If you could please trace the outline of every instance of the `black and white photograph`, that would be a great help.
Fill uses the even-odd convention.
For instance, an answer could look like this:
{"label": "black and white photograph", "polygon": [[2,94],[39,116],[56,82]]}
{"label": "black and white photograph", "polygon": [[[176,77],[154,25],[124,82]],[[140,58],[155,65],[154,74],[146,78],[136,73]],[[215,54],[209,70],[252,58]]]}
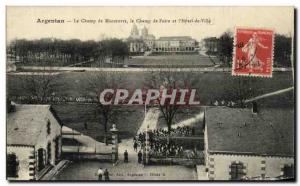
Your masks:
{"label": "black and white photograph", "polygon": [[10,182],[25,181],[36,182],[89,181],[100,182],[121,181],[170,181],[215,182],[219,181],[234,182],[273,182],[277,181],[290,182],[296,180],[296,118],[295,19],[296,9],[292,6],[101,6],[6,6],[6,13],[6,164],[6,179]]}

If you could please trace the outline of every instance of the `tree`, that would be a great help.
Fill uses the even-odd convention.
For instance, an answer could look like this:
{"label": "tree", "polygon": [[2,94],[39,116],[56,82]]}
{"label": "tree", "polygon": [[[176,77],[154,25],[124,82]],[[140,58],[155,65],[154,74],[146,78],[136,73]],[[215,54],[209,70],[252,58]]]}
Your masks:
{"label": "tree", "polygon": [[274,49],[274,59],[275,65],[279,66],[278,65],[287,67],[291,66],[291,41],[292,43],[291,37],[287,37],[283,35],[277,34],[275,34],[275,39],[274,44],[275,42]]}
{"label": "tree", "polygon": [[88,89],[86,90],[87,94],[96,97],[97,101],[97,108],[96,112],[102,115],[102,121],[100,121],[100,125],[102,122],[104,129],[105,134],[104,137],[104,141],[107,145],[107,135],[109,127],[109,123],[114,120],[115,116],[118,114],[119,110],[118,110],[112,105],[104,105],[100,102],[99,97],[100,93],[106,89],[114,89],[114,90],[121,87],[124,82],[124,77],[123,73],[119,72],[118,72],[99,71],[101,72],[96,72],[92,74],[87,74],[85,79],[87,80],[88,85]]}
{"label": "tree", "polygon": [[218,51],[220,60],[222,61],[225,66],[231,66],[232,57],[233,47],[233,36],[232,32],[228,31],[226,32],[225,32],[220,36],[218,46]]}
{"label": "tree", "polygon": [[[186,89],[193,88],[197,89],[197,87],[192,87],[196,84],[197,80],[195,75],[191,72],[183,73],[179,73],[175,71],[172,70],[175,69],[171,67],[167,67],[162,70],[155,70],[151,71],[149,76],[146,76],[145,83],[148,89],[149,88],[157,89],[162,88],[167,89],[168,93],[169,92],[176,89],[182,88]],[[170,136],[171,129],[174,122],[175,121],[173,121],[178,111],[178,109],[182,107],[182,105],[170,104],[166,103],[162,105],[158,99],[158,101],[160,110],[166,123],[168,130],[168,136]],[[179,97],[177,97],[175,101],[175,102],[178,101]]]}
{"label": "tree", "polygon": [[56,94],[56,93],[59,89],[60,85],[58,82],[59,75],[49,72],[39,72],[38,76],[33,73],[32,73],[28,75],[24,75],[22,78],[22,87],[30,96],[34,96],[38,99],[36,99],[36,103],[45,104],[48,102],[47,98],[48,98]]}

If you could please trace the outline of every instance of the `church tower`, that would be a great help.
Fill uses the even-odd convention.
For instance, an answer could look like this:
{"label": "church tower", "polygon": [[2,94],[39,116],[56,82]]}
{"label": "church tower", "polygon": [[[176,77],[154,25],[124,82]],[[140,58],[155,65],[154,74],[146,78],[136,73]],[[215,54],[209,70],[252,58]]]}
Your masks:
{"label": "church tower", "polygon": [[137,26],[134,24],[131,30],[130,37],[133,38],[139,38],[139,32]]}

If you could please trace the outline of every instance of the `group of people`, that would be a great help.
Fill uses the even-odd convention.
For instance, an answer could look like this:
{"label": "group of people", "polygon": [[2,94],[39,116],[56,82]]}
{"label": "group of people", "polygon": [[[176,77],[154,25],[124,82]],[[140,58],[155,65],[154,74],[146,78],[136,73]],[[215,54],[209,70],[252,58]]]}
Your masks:
{"label": "group of people", "polygon": [[109,173],[107,169],[106,168],[103,172],[103,169],[100,167],[97,171],[98,180],[101,181],[102,181],[104,177],[104,181],[109,181],[110,180],[109,175]]}
{"label": "group of people", "polygon": [[[141,150],[140,149],[137,155],[138,157],[138,163],[142,163],[143,162],[142,157],[143,159],[143,154]],[[129,151],[125,150],[124,155],[124,163],[128,163],[129,162],[128,159],[128,152]]]}
{"label": "group of people", "polygon": [[[193,127],[188,126],[184,126],[182,127],[178,126],[178,127],[170,129],[170,134],[171,138],[172,136],[176,137],[181,136],[187,137],[185,136],[194,136],[195,134],[195,128]],[[168,130],[166,129],[156,129],[152,131],[151,130],[150,135],[153,134],[153,137],[167,137],[168,135]]]}
{"label": "group of people", "polygon": [[177,145],[171,142],[163,141],[155,140],[151,143],[150,144],[150,156],[155,157],[182,157],[184,153],[184,149],[183,146]]}
{"label": "group of people", "polygon": [[[175,143],[171,141],[171,142],[167,140],[168,135],[169,135],[167,130],[165,129],[154,129],[156,130],[148,131],[149,138],[150,156],[159,157],[179,157],[183,156],[184,150],[183,146],[175,144]],[[170,131],[170,136],[173,137],[190,136],[194,136],[195,134],[195,128],[193,127],[188,126],[184,126],[182,127],[172,128]],[[146,136],[146,132],[142,132],[133,138],[133,146],[135,151],[137,152],[139,146],[142,150],[145,146]]]}
{"label": "group of people", "polygon": [[228,101],[222,100],[220,101],[216,100],[215,102],[211,102],[211,105],[218,106],[223,106],[232,107],[236,106],[236,103],[232,101]]}
{"label": "group of people", "polygon": [[[173,137],[181,137],[194,136],[195,134],[195,127],[185,126],[182,127],[178,126],[178,127],[170,129],[170,136]],[[160,128],[162,129],[156,129],[149,131],[148,130],[150,144],[151,143],[156,139],[154,138],[163,138],[168,137],[169,134],[167,129]],[[146,133],[145,131],[140,133],[136,136],[135,136],[133,140],[134,144],[134,149],[136,152],[139,145],[142,149],[146,139]]]}

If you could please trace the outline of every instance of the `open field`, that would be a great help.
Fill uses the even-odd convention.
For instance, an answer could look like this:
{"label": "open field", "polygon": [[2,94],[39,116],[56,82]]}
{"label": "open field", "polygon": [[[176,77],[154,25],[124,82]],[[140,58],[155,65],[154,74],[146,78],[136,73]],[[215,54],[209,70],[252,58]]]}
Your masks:
{"label": "open field", "polygon": [[139,67],[160,67],[164,66],[181,67],[185,67],[198,66],[198,67],[203,66],[212,66],[218,61],[216,57],[211,59],[209,57],[198,54],[194,54],[196,55],[173,55],[153,56],[136,56],[129,59],[125,61],[126,66]]}
{"label": "open field", "polygon": [[[216,72],[204,73],[197,73],[193,72],[192,74],[196,81],[191,88],[197,88],[199,99],[202,105],[210,105],[216,100],[220,101],[223,100],[227,101],[232,100],[237,102],[235,93],[237,92],[239,81],[246,80],[251,82],[249,87],[255,90],[253,96],[262,94],[293,86],[292,80],[292,76],[290,72],[273,72],[273,78],[246,78],[234,77],[229,73]],[[63,124],[95,139],[99,141],[103,140],[104,129],[102,123],[102,117],[97,110],[95,105],[87,104],[60,104],[53,106]],[[91,76],[102,72],[70,72],[57,75],[55,80],[58,85],[55,94],[57,96],[72,96],[76,97],[88,95],[89,96],[95,96],[95,93],[91,92],[88,84],[88,80]],[[130,107],[120,106],[115,109],[119,112],[111,123],[108,124],[116,123],[120,132],[120,138],[125,139],[134,135],[142,124],[144,117],[144,106],[132,106]],[[278,96],[272,97],[258,101],[259,106],[270,107],[293,107],[294,103],[294,96],[292,91]],[[121,73],[125,82],[121,88],[133,89],[143,87],[150,73],[145,72],[131,72],[129,73]],[[18,96],[31,94],[22,85],[25,76],[19,75],[11,75],[7,74],[7,91],[8,95],[13,95]],[[201,113],[201,109],[196,107],[188,108],[183,107],[179,109],[179,114],[175,116],[174,123],[179,123],[187,119],[195,117]],[[166,127],[164,120],[161,116],[159,119],[159,127]],[[88,123],[88,129],[84,129],[84,122]],[[202,129],[200,121],[198,130]],[[189,72],[180,72],[184,74]]]}
{"label": "open field", "polygon": [[[179,72],[184,76],[188,74],[194,81],[189,87],[197,89],[197,95],[202,105],[210,105],[217,100],[219,101],[223,100],[228,101],[237,101],[237,94],[240,88],[241,89],[246,92],[250,90],[253,92],[252,97],[293,86],[292,76],[291,72],[273,72],[273,78],[252,78],[231,76],[230,72]],[[55,93],[56,96],[71,96],[75,97],[84,96],[95,96],[95,94],[90,87],[89,82],[96,74],[102,72],[92,72],[84,71],[82,72],[67,72],[56,75],[54,80],[57,85]],[[146,85],[150,75],[150,72],[118,72],[124,81],[120,87],[130,89],[130,90],[143,87]],[[17,75],[7,74],[7,91],[8,95],[13,95],[17,96],[22,95],[31,95],[22,85],[24,82],[24,75]],[[293,105],[294,103],[293,93],[291,92],[277,97],[274,99],[271,98],[262,100],[258,103],[267,106],[280,106]],[[178,72],[175,72],[178,76]]]}
{"label": "open field", "polygon": [[123,67],[123,65],[130,67],[159,67],[168,66],[185,68],[190,67],[194,67],[213,66],[219,63],[219,60],[215,57],[210,58],[201,54],[183,55],[176,54],[174,55],[168,55],[146,56],[133,56],[127,57],[123,59],[116,58],[114,62],[108,63],[105,60],[101,61],[95,60],[91,60],[83,62],[79,61],[65,61],[67,62],[61,61],[60,62],[54,61],[46,61],[48,60],[43,61],[33,62],[31,59],[26,62],[19,62],[15,63],[18,67],[25,66],[39,66],[44,67],[42,66],[62,67],[71,66],[76,64],[83,67]]}

